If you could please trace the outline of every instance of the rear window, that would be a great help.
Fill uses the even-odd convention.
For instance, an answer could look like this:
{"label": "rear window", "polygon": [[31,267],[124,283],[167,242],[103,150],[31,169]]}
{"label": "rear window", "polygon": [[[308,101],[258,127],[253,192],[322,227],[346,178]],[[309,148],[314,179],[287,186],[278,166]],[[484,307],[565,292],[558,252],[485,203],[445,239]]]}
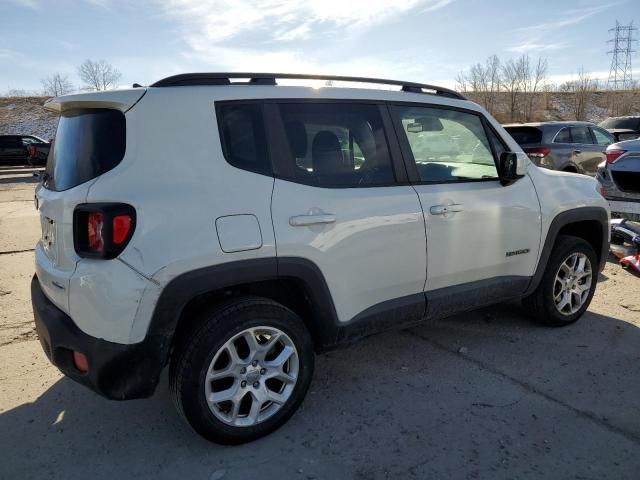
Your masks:
{"label": "rear window", "polygon": [[238,168],[262,174],[271,175],[270,161],[267,150],[266,134],[262,114],[262,105],[255,103],[244,104],[240,103],[220,104],[218,114],[223,153],[228,163]]}
{"label": "rear window", "polygon": [[124,114],[118,110],[108,109],[81,109],[65,112],[60,118],[54,143],[47,161],[46,171],[48,175],[44,185],[48,190],[61,191],[66,190],[88,181],[112,169],[119,164],[124,156],[126,145],[126,123]]}
{"label": "rear window", "polygon": [[510,134],[519,145],[536,144],[541,143],[542,137],[542,132],[538,128],[532,127],[505,127],[506,131]]}
{"label": "rear window", "polygon": [[607,129],[621,129],[640,130],[640,118],[609,118],[598,125],[601,127]]}

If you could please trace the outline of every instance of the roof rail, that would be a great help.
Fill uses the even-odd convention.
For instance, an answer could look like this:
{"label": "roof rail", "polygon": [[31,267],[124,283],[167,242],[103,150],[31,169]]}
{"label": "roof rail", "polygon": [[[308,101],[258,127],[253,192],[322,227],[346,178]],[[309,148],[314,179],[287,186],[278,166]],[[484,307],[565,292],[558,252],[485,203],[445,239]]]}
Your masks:
{"label": "roof rail", "polygon": [[429,93],[457,99],[465,100],[464,96],[453,90],[428,84],[373,78],[344,76],[301,74],[257,73],[239,73],[235,72],[229,73],[216,72],[212,73],[188,73],[171,76],[155,82],[151,87],[187,86],[204,85],[232,85],[231,79],[249,79],[249,82],[234,82],[233,85],[277,85],[276,79],[321,80],[345,82],[363,83],[400,86],[402,91],[413,93]]}

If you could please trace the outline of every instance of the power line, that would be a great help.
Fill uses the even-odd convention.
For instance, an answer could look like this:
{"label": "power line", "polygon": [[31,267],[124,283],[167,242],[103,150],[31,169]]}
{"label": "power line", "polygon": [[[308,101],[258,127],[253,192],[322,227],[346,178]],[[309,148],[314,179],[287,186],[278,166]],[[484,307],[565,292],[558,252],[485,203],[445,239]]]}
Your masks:
{"label": "power line", "polygon": [[612,59],[608,81],[607,85],[609,89],[618,90],[625,90],[631,88],[633,83],[631,56],[636,51],[632,49],[633,44],[638,41],[634,37],[634,31],[638,30],[633,25],[633,21],[627,25],[622,25],[616,20],[616,27],[609,29],[609,32],[614,32],[614,38],[607,42],[613,44],[613,49],[606,53],[612,54]]}

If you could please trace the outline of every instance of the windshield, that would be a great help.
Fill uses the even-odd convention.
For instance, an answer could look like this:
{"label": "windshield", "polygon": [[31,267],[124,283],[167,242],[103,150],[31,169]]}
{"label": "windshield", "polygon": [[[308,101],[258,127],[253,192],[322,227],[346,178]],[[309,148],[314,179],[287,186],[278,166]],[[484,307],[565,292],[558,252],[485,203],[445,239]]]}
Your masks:
{"label": "windshield", "polygon": [[640,130],[640,118],[636,117],[624,117],[622,118],[610,118],[600,123],[599,126],[608,129],[621,129]]}
{"label": "windshield", "polygon": [[126,124],[124,114],[118,110],[108,109],[83,109],[65,112],[60,118],[53,147],[47,161],[44,187],[50,190],[60,191],[69,189],[94,178],[110,170],[120,163],[125,153],[126,141]]}

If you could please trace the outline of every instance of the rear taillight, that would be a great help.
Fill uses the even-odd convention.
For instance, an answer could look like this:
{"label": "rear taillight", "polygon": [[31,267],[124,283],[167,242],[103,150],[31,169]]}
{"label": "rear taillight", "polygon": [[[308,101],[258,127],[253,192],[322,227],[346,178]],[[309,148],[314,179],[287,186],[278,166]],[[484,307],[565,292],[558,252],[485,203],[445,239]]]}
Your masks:
{"label": "rear taillight", "polygon": [[543,147],[532,147],[528,148],[523,149],[526,154],[530,157],[535,158],[542,158],[546,157],[549,153],[550,152],[549,148]]}
{"label": "rear taillight", "polygon": [[28,145],[27,148],[27,152],[30,157],[32,157],[36,155],[36,149],[34,145]]}
{"label": "rear taillight", "polygon": [[626,150],[620,149],[607,149],[606,154],[606,160],[608,164],[613,164],[619,157],[625,153],[626,153]]}
{"label": "rear taillight", "polygon": [[125,248],[132,236],[135,229],[136,221],[135,209],[129,205],[123,204],[101,203],[97,204],[84,204],[77,206],[74,215],[74,243],[77,254],[82,257],[108,259],[117,257]]}

